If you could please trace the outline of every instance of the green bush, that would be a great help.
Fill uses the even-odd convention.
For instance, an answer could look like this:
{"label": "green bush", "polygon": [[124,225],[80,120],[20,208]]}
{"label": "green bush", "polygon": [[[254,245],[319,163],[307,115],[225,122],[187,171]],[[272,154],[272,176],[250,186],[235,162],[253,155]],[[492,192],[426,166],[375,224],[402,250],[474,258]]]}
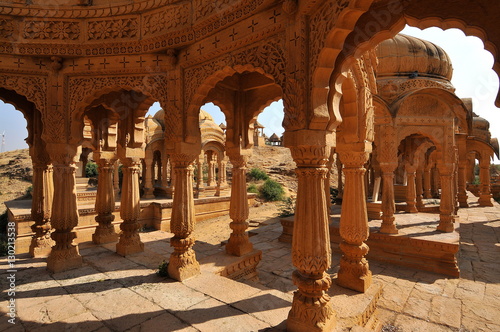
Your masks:
{"label": "green bush", "polygon": [[259,192],[262,198],[263,198],[268,201],[278,201],[283,199],[284,194],[284,190],[282,186],[282,185],[275,181],[270,179],[265,181],[263,185],[259,188]]}
{"label": "green bush", "polygon": [[286,197],[278,206],[279,212],[279,217],[286,217],[291,216],[295,214],[295,200],[290,197]]}
{"label": "green bush", "polygon": [[259,191],[256,185],[254,184],[250,184],[247,188],[247,192],[252,193],[259,193]]}
{"label": "green bush", "polygon": [[256,168],[252,168],[249,173],[249,176],[251,180],[259,181],[260,180],[268,180],[269,178],[269,176],[263,170]]}
{"label": "green bush", "polygon": [[162,261],[162,262],[158,267],[157,275],[161,277],[169,277],[168,271],[168,267],[169,263],[165,261]]}
{"label": "green bush", "polygon": [[96,163],[92,161],[88,161],[85,167],[85,173],[87,178],[89,178],[94,177],[98,175],[98,167]]}

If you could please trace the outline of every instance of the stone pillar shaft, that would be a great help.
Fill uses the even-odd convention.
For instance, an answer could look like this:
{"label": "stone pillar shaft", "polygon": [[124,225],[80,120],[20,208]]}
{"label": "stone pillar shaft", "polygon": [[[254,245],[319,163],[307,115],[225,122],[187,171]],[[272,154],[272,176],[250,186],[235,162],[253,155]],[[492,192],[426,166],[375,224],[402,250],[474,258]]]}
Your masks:
{"label": "stone pillar shaft", "polygon": [[479,206],[493,206],[490,182],[490,162],[485,155],[480,162],[480,170],[479,174],[480,180],[480,189]]}
{"label": "stone pillar shaft", "polygon": [[191,233],[194,231],[195,220],[194,201],[192,180],[193,176],[193,168],[191,165],[197,156],[178,154],[171,154],[171,160],[173,163],[174,175],[176,192],[173,199],[173,204],[170,228],[174,236],[171,240],[170,243],[174,250],[170,257],[168,269],[169,276],[174,279],[180,281],[190,278],[200,273],[200,269],[193,247],[195,240]]}
{"label": "stone pillar shaft", "polygon": [[241,256],[252,251],[253,250],[253,246],[249,239],[247,231],[248,225],[247,221],[249,214],[248,200],[246,186],[246,162],[247,156],[240,155],[239,152],[236,152],[230,156],[232,165],[233,165],[230,207],[229,215],[232,220],[230,224],[232,231],[228,242],[226,246],[226,253],[237,256]]}
{"label": "stone pillar shaft", "polygon": [[406,209],[406,211],[410,213],[414,213],[418,212],[417,208],[416,207],[416,169],[412,167],[406,167],[407,183],[406,204],[407,204]]}
{"label": "stone pillar shaft", "polygon": [[153,178],[154,166],[153,168],[154,163],[153,160],[148,160],[147,158],[145,161],[145,182],[143,198],[148,199],[155,198],[154,193],[154,183]]}
{"label": "stone pillar shaft", "polygon": [[79,215],[77,205],[75,176],[76,168],[72,161],[67,161],[64,163],[54,163],[53,168],[53,177],[54,191],[51,221],[52,227],[56,230],[50,235],[55,242],[50,254],[47,259],[47,269],[52,272],[59,272],[82,266],[82,258],[79,253],[78,247],[72,242],[76,237],[76,232],[72,231],[78,224]]}
{"label": "stone pillar shaft", "polygon": [[120,226],[121,232],[119,237],[119,241],[116,246],[116,252],[123,256],[144,251],[144,245],[141,241],[138,231],[140,227],[138,220],[140,213],[139,173],[140,172],[139,165],[140,164],[139,160],[129,158],[125,158],[121,161],[123,165],[122,170],[123,174],[123,178],[121,200],[120,215],[123,221]]}
{"label": "stone pillar shaft", "polygon": [[53,197],[53,171],[51,165],[34,164],[33,171],[33,178],[32,183],[33,187],[32,196],[32,205],[31,214],[35,224],[31,227],[34,233],[29,250],[31,257],[39,258],[48,256],[51,251],[51,247],[55,244],[51,237],[51,226],[50,222]]}
{"label": "stone pillar shaft", "polygon": [[395,223],[395,219],[394,214],[396,210],[395,202],[394,185],[394,171],[398,164],[381,164],[383,186],[382,187],[382,201],[381,205],[382,213],[382,224],[380,230],[381,233],[392,234],[397,234],[398,232]]}
{"label": "stone pillar shaft", "polygon": [[431,187],[431,169],[429,168],[425,168],[423,174],[423,183],[424,197],[425,199],[429,199],[432,198]]}
{"label": "stone pillar shaft", "polygon": [[437,228],[439,231],[446,232],[452,232],[454,229],[454,220],[455,222],[454,214],[455,206],[454,208],[453,177],[453,173],[454,165],[440,165],[439,169],[441,184],[441,190],[440,213],[440,222]]}
{"label": "stone pillar shaft", "polygon": [[371,284],[372,276],[368,263],[365,257],[369,249],[365,242],[369,235],[368,219],[367,212],[365,194],[365,186],[364,175],[366,171],[363,166],[368,159],[368,152],[340,152],[340,157],[343,164],[345,177],[344,192],[341,217],[340,222],[340,233],[342,240],[340,244],[340,248],[343,253],[340,263],[340,268],[338,274],[337,282],[340,286],[352,289],[361,292],[365,292]]}
{"label": "stone pillar shaft", "polygon": [[325,272],[331,265],[331,250],[329,240],[329,220],[324,187],[327,170],[324,164],[309,167],[299,166],[296,171],[298,178],[298,185],[296,209],[292,241],[292,256],[293,264],[297,269],[293,272],[292,279],[298,289],[294,294],[292,308],[289,314],[287,324],[287,331],[330,331],[335,324],[335,313],[330,302],[330,297],[327,292],[331,285],[330,276]]}
{"label": "stone pillar shaft", "polygon": [[118,239],[118,235],[115,231],[114,227],[112,223],[116,217],[113,214],[115,207],[115,195],[113,183],[114,164],[116,160],[108,159],[98,159],[98,185],[95,206],[97,214],[95,221],[99,224],[96,228],[95,232],[92,236],[92,241],[96,244],[100,244],[112,242],[116,242]]}
{"label": "stone pillar shaft", "polygon": [[415,180],[416,184],[416,205],[417,209],[420,209],[424,207],[423,198],[423,171],[421,170],[417,170],[416,172],[416,176]]}

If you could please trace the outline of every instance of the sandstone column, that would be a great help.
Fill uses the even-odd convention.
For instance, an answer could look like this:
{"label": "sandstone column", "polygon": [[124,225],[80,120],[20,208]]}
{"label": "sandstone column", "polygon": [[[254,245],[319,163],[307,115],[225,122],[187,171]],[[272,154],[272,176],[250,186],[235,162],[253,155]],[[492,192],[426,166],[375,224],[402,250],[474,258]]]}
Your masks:
{"label": "sandstone column", "polygon": [[252,251],[253,250],[253,246],[249,239],[248,234],[246,231],[248,225],[247,221],[249,214],[248,200],[246,186],[246,165],[248,158],[251,153],[251,150],[246,150],[235,148],[228,151],[229,158],[233,166],[232,173],[232,181],[231,192],[230,209],[229,214],[232,221],[230,224],[232,231],[228,242],[226,246],[226,253],[237,256],[241,256]]}
{"label": "sandstone column", "polygon": [[381,233],[392,234],[397,234],[398,230],[395,224],[395,219],[394,214],[396,210],[395,204],[394,183],[394,172],[397,167],[397,163],[380,163],[380,169],[381,167],[383,185],[382,186],[382,201],[381,205],[382,215],[382,222],[380,230]]}
{"label": "sandstone column", "polygon": [[423,198],[423,170],[417,168],[416,173],[416,179],[415,177],[416,185],[416,205],[417,209],[420,209],[424,207]]}
{"label": "sandstone column", "polygon": [[214,166],[214,155],[212,151],[207,151],[207,155],[208,173],[207,185],[208,187],[212,187],[215,185],[215,181],[214,177],[215,175],[213,171],[214,169],[213,164]]}
{"label": "sandstone column", "polygon": [[228,187],[227,178],[227,158],[225,155],[222,159],[221,157],[219,168],[219,174],[221,182],[221,189],[224,189]]}
{"label": "sandstone column", "polygon": [[198,156],[197,154],[182,154],[171,154],[171,163],[172,161],[175,177],[175,185],[176,191],[173,200],[173,204],[170,227],[171,231],[174,235],[169,244],[174,248],[174,252],[171,254],[168,269],[169,276],[175,280],[182,281],[199,274],[200,269],[193,247],[195,240],[192,234],[195,223],[195,217],[192,179],[193,175],[193,169],[192,164]]}
{"label": "sandstone column", "polygon": [[170,161],[170,184],[166,191],[167,193],[167,197],[169,198],[173,198],[175,190],[175,167],[173,163],[172,155],[171,154]]}
{"label": "sandstone column", "polygon": [[118,195],[120,191],[119,182],[119,165],[118,161],[115,161],[114,166],[113,183],[115,195],[116,196]]}
{"label": "sandstone column", "polygon": [[121,161],[123,165],[122,170],[123,174],[123,178],[121,200],[120,215],[123,221],[120,226],[121,232],[119,237],[119,241],[116,246],[116,252],[120,255],[124,256],[135,253],[144,251],[144,245],[141,241],[138,231],[140,227],[138,220],[140,213],[140,199],[139,186],[140,158],[122,158]]}
{"label": "sandstone column", "polygon": [[365,292],[371,284],[372,280],[372,275],[367,261],[365,257],[369,249],[365,242],[369,235],[368,219],[367,212],[365,194],[365,187],[364,175],[366,171],[363,166],[367,161],[369,157],[369,153],[364,151],[357,151],[353,148],[351,149],[347,148],[339,152],[340,158],[344,166],[345,181],[344,186],[344,192],[340,224],[340,233],[342,240],[340,247],[343,253],[340,263],[340,268],[338,274],[337,283],[341,286],[361,292]]}
{"label": "sandstone column", "polygon": [[153,166],[154,162],[153,160],[148,158],[149,159],[145,159],[145,182],[143,198],[146,199],[151,199],[155,198],[154,194],[154,190],[153,175],[154,170]]}
{"label": "sandstone column", "polygon": [[95,206],[97,214],[95,218],[96,222],[99,224],[96,228],[95,232],[92,236],[93,243],[100,244],[112,242],[116,242],[118,240],[118,236],[112,223],[116,217],[113,214],[115,207],[115,196],[113,182],[113,176],[115,160],[115,154],[113,151],[112,156],[110,153],[106,153],[108,155],[103,155],[104,153],[94,153],[94,157],[97,161],[98,167],[98,185]]}
{"label": "sandstone column", "polygon": [[[325,272],[331,265],[331,251],[329,233],[329,218],[326,201],[325,181],[328,170],[326,167],[333,143],[333,135],[310,130],[304,130],[296,133],[286,133],[286,139],[294,144],[290,146],[293,159],[297,165],[298,186],[295,217],[292,242],[292,260],[296,269],[293,273],[292,278],[298,289],[294,294],[292,306],[287,322],[287,331],[332,331],[335,325],[336,316],[330,302],[330,297],[327,292],[331,285],[330,275]],[[307,142],[317,142],[317,145],[307,145]]]}
{"label": "sandstone column", "polygon": [[51,223],[54,230],[51,236],[55,243],[47,260],[47,269],[55,273],[79,267],[82,265],[82,258],[79,253],[78,247],[72,242],[76,237],[76,232],[72,230],[77,226],[79,217],[77,205],[76,188],[75,178],[76,170],[74,158],[77,153],[77,147],[65,144],[47,144],[47,149],[52,160],[53,168],[53,178],[54,192],[52,208]]}
{"label": "sandstone column", "polygon": [[36,258],[47,257],[51,251],[51,247],[55,244],[51,237],[51,225],[50,221],[53,198],[53,170],[51,165],[47,165],[47,163],[40,163],[35,161],[33,164],[33,178],[32,183],[33,187],[32,196],[32,203],[31,214],[35,224],[31,227],[34,233],[29,249],[30,256]]}
{"label": "sandstone column", "polygon": [[418,212],[416,205],[416,167],[407,162],[406,161],[405,167],[407,178],[407,183],[406,204],[407,204],[406,208],[406,212],[413,213]]}
{"label": "sandstone column", "polygon": [[479,206],[493,206],[492,199],[491,189],[490,184],[490,159],[488,155],[484,152],[481,153],[481,159],[479,163],[480,171],[479,178],[480,176],[480,187]]}
{"label": "sandstone column", "polygon": [[204,157],[204,153],[203,153],[198,157],[197,164],[197,172],[196,185],[198,193],[198,197],[205,189],[204,190],[203,175],[203,169]]}
{"label": "sandstone column", "polygon": [[425,199],[429,199],[432,198],[431,187],[431,168],[426,166],[423,172],[423,185],[424,197]]}
{"label": "sandstone column", "polygon": [[454,165],[450,164],[440,163],[438,166],[440,176],[441,184],[441,190],[440,213],[440,221],[437,230],[444,232],[453,232],[454,228],[454,223],[455,219],[454,214],[455,207],[454,206],[453,179],[453,175]]}

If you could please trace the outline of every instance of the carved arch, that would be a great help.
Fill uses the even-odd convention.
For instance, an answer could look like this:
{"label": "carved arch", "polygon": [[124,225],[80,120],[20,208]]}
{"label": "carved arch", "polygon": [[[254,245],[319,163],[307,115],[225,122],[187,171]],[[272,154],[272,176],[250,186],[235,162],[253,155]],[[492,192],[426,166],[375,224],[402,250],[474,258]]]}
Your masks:
{"label": "carved arch", "polygon": [[[68,136],[71,137],[72,142],[78,144],[81,142],[80,133],[83,129],[81,120],[86,108],[93,104],[96,100],[108,94],[123,91],[131,91],[146,96],[145,100],[138,101],[136,109],[143,117],[149,108],[155,101],[159,101],[161,106],[166,109],[163,105],[167,105],[167,77],[164,75],[140,75],[138,76],[96,77],[82,77],[70,78],[68,85],[68,104],[69,113]],[[181,114],[171,114],[180,120]],[[101,103],[106,108],[113,109],[111,106]],[[176,113],[173,109],[169,108],[169,112]],[[167,128],[175,132],[176,128]]]}
{"label": "carved arch", "polygon": [[[393,115],[397,117],[400,109],[407,103],[409,97],[414,97],[421,96],[443,102],[450,108],[450,111],[454,113],[456,119],[458,119],[458,124],[461,129],[460,133],[468,133],[468,121],[471,116],[471,113],[463,101],[453,93],[443,89],[431,87],[432,88],[425,88],[411,91],[401,96],[390,105]],[[442,118],[438,113],[434,114],[438,118]]]}
{"label": "carved arch", "polygon": [[[500,39],[494,42],[492,38],[498,38],[498,34],[495,29],[496,25],[491,19],[484,23],[485,28],[481,28],[482,17],[479,11],[472,11],[462,10],[471,6],[470,2],[465,2],[461,5],[456,0],[452,3],[438,2],[429,0],[428,3],[417,2],[407,3],[396,1],[392,2],[386,1],[374,2],[371,8],[367,8],[373,1],[359,1],[363,6],[358,6],[356,11],[345,19],[340,15],[337,24],[326,34],[324,47],[320,49],[317,64],[312,68],[313,90],[312,97],[313,109],[320,107],[328,100],[327,94],[332,103],[327,106],[332,107],[330,113],[334,115],[332,122],[340,120],[336,111],[340,102],[342,92],[340,88],[352,63],[366,51],[372,49],[382,41],[391,38],[404,28],[405,24],[423,28],[434,26],[444,29],[455,28],[461,29],[465,34],[478,37],[483,41],[485,48],[493,54],[495,61],[493,69],[500,75],[500,64],[496,45],[500,45]],[[496,3],[485,2],[484,6],[500,6]],[[500,93],[495,104],[500,106]],[[349,8],[343,12],[349,13]],[[490,8],[489,12],[496,12]],[[471,24],[472,20],[477,24]]]}

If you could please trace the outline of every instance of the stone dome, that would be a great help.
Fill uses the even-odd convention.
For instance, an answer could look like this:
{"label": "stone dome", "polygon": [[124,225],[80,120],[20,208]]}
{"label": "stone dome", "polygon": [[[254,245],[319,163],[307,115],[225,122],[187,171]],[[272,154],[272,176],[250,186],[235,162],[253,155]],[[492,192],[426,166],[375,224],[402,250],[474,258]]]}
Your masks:
{"label": "stone dome", "polygon": [[377,46],[376,51],[379,62],[377,70],[377,76],[407,76],[414,78],[419,76],[440,78],[450,80],[452,76],[453,70],[450,58],[442,48],[428,41],[402,34],[398,34],[393,38],[384,41]]}
{"label": "stone dome", "polygon": [[490,125],[489,121],[481,117],[477,116],[476,116],[474,117],[473,118],[473,128],[476,129],[485,130],[489,130],[490,126]]}
{"label": "stone dome", "polygon": [[165,113],[163,109],[160,109],[160,110],[156,112],[153,118],[157,122],[164,128],[165,124],[164,123]]}

